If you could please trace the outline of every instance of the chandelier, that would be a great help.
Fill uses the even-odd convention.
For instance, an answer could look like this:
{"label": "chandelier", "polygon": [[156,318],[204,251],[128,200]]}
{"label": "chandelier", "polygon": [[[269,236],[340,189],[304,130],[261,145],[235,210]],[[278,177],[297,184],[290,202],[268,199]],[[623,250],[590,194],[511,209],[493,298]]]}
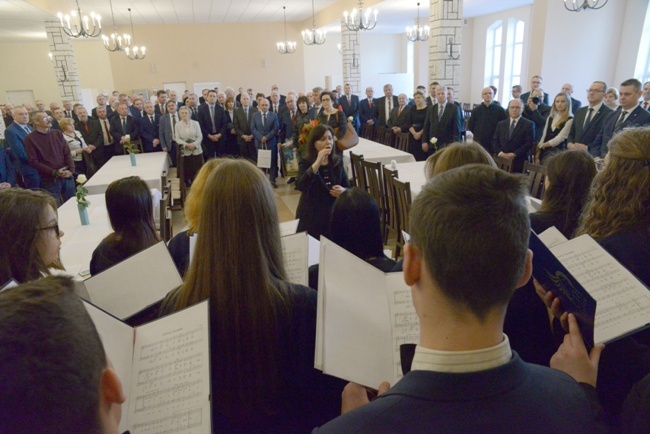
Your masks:
{"label": "chandelier", "polygon": [[583,10],[597,10],[603,7],[607,4],[608,0],[564,0],[564,5],[566,9],[572,12],[579,12]]}
{"label": "chandelier", "polygon": [[[145,58],[146,54],[146,49],[144,46],[140,48],[138,46],[134,46],[131,50],[130,46],[126,46],[124,50],[127,56],[131,60],[141,60]],[[131,9],[132,8],[128,8],[130,20],[131,30],[132,35],[133,33],[133,42],[135,45],[135,37],[133,27]]]}
{"label": "chandelier", "polygon": [[419,14],[420,2],[417,3],[418,9],[416,21],[416,25],[413,27],[406,27],[406,33],[407,39],[412,42],[421,41],[425,41],[429,38],[430,32],[430,28],[428,25],[420,26],[420,18]]}
{"label": "chandelier", "polygon": [[[76,0],[77,11],[71,11],[69,15],[63,15],[59,12],[57,16],[60,20],[61,29],[70,37],[76,38],[85,37],[98,37],[101,33],[101,17],[93,12],[90,13],[90,21],[89,19],[87,15],[82,15],[78,0]],[[92,27],[88,22],[92,21]]]}
{"label": "chandelier", "polygon": [[[363,8],[363,0],[358,0],[358,8],[353,9],[349,15],[347,11],[344,12],[344,21],[348,30],[357,32],[363,30],[372,30],[376,26],[378,10],[375,8],[374,10],[368,9],[364,15]],[[374,19],[372,16],[374,12]]]}
{"label": "chandelier", "polygon": [[307,29],[302,31],[302,36],[304,44],[309,45],[321,45],[325,43],[326,37],[326,31],[321,31],[316,29],[315,20],[314,0],[312,0],[312,30]]}
{"label": "chandelier", "polygon": [[280,54],[291,54],[295,52],[296,48],[296,42],[287,40],[286,12],[286,6],[283,6],[284,18],[284,22],[285,40],[276,44],[278,50]]}
{"label": "chandelier", "polygon": [[103,42],[106,49],[111,52],[122,51],[126,49],[126,47],[130,47],[131,40],[131,36],[128,34],[119,35],[116,28],[111,0],[109,0],[114,31],[111,35],[110,39],[107,35],[102,35]]}

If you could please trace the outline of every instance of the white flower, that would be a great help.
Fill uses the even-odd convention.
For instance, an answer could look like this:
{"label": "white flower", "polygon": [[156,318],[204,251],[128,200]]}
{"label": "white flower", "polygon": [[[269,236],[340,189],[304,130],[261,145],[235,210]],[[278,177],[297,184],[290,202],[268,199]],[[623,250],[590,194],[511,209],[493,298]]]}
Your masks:
{"label": "white flower", "polygon": [[348,123],[349,122],[352,122],[353,121],[353,117],[351,116],[347,118]]}
{"label": "white flower", "polygon": [[86,176],[82,174],[80,174],[77,178],[76,182],[79,184],[83,184],[88,181],[87,180]]}
{"label": "white flower", "polygon": [[430,144],[431,143],[435,145],[437,143],[438,139],[436,137],[432,137],[430,140]]}

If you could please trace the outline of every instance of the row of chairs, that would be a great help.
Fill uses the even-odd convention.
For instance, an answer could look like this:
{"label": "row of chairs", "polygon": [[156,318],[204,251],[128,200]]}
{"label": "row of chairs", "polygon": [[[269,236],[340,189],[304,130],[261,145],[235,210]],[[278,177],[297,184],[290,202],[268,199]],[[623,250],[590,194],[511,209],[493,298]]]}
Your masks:
{"label": "row of chairs", "polygon": [[168,178],[168,174],[165,170],[161,175],[162,195],[159,206],[159,228],[160,238],[167,244],[173,236],[172,208],[171,187],[171,182]]}
{"label": "row of chairs", "polygon": [[409,133],[394,133],[391,129],[382,127],[375,127],[368,125],[363,125],[361,128],[361,137],[389,146],[393,147],[405,152],[408,152],[409,144]]}

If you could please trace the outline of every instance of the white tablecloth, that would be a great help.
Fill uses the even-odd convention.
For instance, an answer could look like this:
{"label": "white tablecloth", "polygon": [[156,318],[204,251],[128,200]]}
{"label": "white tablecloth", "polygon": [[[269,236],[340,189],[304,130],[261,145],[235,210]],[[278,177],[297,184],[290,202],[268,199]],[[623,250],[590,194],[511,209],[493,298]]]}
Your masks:
{"label": "white tablecloth", "polygon": [[419,193],[426,182],[424,171],[425,161],[420,162],[402,163],[397,163],[398,179],[401,181],[410,183],[412,199],[414,199]]}
{"label": "white tablecloth", "polygon": [[161,178],[162,172],[168,170],[168,157],[166,152],[153,152],[155,153],[136,154],[137,165],[132,167],[129,155],[120,155],[112,157],[97,173],[89,179],[85,186],[90,194],[104,194],[110,183],[116,180],[131,176],[138,176],[144,180],[150,188],[155,188],[162,191]]}
{"label": "white tablecloth", "polygon": [[385,165],[391,163],[392,159],[399,163],[406,163],[415,162],[415,158],[412,154],[372,141],[363,138],[359,138],[359,144],[349,150],[344,151],[343,158],[345,168],[349,176],[351,176],[351,168],[350,151],[354,152],[357,155],[363,155],[364,160],[372,162],[380,162]]}

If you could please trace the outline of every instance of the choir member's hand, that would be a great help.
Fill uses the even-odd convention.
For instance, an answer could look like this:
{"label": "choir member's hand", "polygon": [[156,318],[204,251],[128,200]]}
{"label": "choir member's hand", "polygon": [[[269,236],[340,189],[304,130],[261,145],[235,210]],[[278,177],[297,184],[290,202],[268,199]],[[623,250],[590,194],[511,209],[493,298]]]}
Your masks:
{"label": "choir member's hand", "polygon": [[334,185],[330,190],[330,195],[336,198],[346,190],[345,188],[339,185]]}
{"label": "choir member's hand", "polygon": [[[364,387],[356,383],[350,382],[345,387],[342,394],[342,403],[341,414],[344,414],[370,402],[369,391],[374,396],[375,394],[373,390]],[[390,384],[387,382],[382,382],[379,387],[376,393],[376,396],[380,396],[390,388]]]}
{"label": "choir member's hand", "polygon": [[579,382],[589,384],[596,388],[599,360],[601,353],[604,348],[604,344],[599,344],[593,347],[588,354],[580,331],[577,320],[573,314],[568,314],[569,333],[564,336],[564,340],[558,350],[552,357],[550,361],[550,367],[565,372]]}
{"label": "choir member's hand", "polygon": [[561,300],[550,291],[549,290],[543,298],[544,303],[551,312],[554,317],[560,320],[562,326],[565,331],[569,332],[568,316],[568,312],[565,311],[561,305]]}

